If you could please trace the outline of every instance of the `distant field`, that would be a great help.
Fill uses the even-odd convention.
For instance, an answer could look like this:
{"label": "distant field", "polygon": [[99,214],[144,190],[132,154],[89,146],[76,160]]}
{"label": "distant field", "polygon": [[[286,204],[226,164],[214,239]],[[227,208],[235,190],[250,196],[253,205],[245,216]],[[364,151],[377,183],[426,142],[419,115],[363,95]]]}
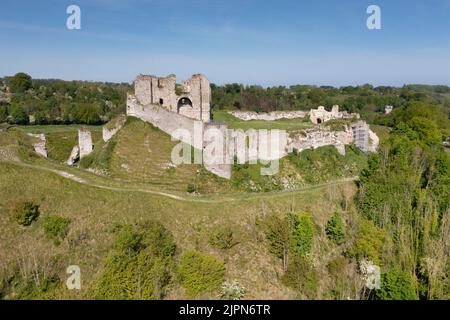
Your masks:
{"label": "distant field", "polygon": [[[73,125],[38,125],[20,126],[18,127],[29,133],[43,133],[68,132],[72,132],[77,131],[80,127],[85,125],[75,125],[71,124]],[[100,125],[88,125],[90,126],[85,126],[92,132],[101,132],[102,130],[102,126]]]}
{"label": "distant field", "polygon": [[213,117],[214,121],[222,121],[228,124],[230,128],[235,129],[240,129],[247,130],[252,128],[255,129],[281,129],[289,131],[299,130],[313,127],[313,125],[308,118],[286,119],[282,119],[273,121],[255,120],[245,121],[237,118],[233,116],[226,111],[213,111]]}

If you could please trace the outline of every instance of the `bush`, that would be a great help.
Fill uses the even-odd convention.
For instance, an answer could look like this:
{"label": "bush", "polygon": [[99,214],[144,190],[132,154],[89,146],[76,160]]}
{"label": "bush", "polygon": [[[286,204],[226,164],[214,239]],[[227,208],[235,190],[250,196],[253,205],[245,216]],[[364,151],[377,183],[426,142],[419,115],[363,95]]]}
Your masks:
{"label": "bush", "polygon": [[187,187],[187,191],[188,193],[192,193],[196,192],[196,188],[195,185],[191,184],[188,184]]}
{"label": "bush", "polygon": [[294,228],[292,238],[292,252],[297,255],[304,256],[310,252],[312,245],[314,234],[314,225],[311,216],[307,213],[299,213],[293,217],[293,224]]}
{"label": "bush", "polygon": [[365,259],[371,261],[376,265],[381,266],[383,247],[384,242],[386,237],[386,233],[383,229],[376,227],[372,221],[363,218],[360,222],[359,229],[356,236],[356,239],[353,245],[349,250],[349,254],[359,260]]}
{"label": "bush", "polygon": [[333,241],[338,244],[340,244],[344,241],[345,235],[344,231],[344,227],[340,213],[336,212],[327,223],[325,228],[327,236]]}
{"label": "bush", "polygon": [[28,226],[39,217],[40,213],[39,210],[39,206],[30,202],[25,202],[16,206],[15,210],[15,216],[16,220],[19,224],[24,226]]}
{"label": "bush", "polygon": [[130,225],[125,225],[120,227],[119,226],[115,239],[114,244],[116,249],[120,252],[135,252],[139,251],[142,247],[142,234],[137,231],[134,226]]}
{"label": "bush", "polygon": [[375,299],[384,300],[418,300],[418,296],[414,288],[412,278],[404,272],[398,271],[390,271],[382,275],[382,276],[380,289],[376,290],[374,296]]}
{"label": "bush", "polygon": [[42,219],[42,226],[47,236],[54,240],[55,244],[59,244],[61,240],[65,238],[68,232],[68,227],[70,223],[70,219],[65,218],[58,216],[55,215],[51,216],[47,216]]}
{"label": "bush", "polygon": [[219,296],[221,299],[230,300],[239,300],[243,298],[245,294],[245,288],[242,287],[237,281],[233,281],[231,282],[225,281],[221,286],[219,292]]}
{"label": "bush", "polygon": [[137,226],[133,225],[127,225],[116,227],[116,235],[114,243],[115,249],[109,256],[106,262],[106,266],[95,287],[94,292],[94,297],[102,299],[160,299],[164,296],[166,287],[170,282],[174,263],[173,258],[175,251],[175,245],[172,234],[160,224],[155,222],[148,222]]}
{"label": "bush", "polygon": [[224,250],[229,249],[234,245],[233,232],[230,227],[220,227],[215,229],[214,229],[211,233],[209,237],[209,244],[217,248]]}
{"label": "bush", "polygon": [[178,270],[178,280],[181,282],[185,289],[188,297],[195,297],[200,294],[217,290],[224,280],[225,268],[223,263],[215,257],[195,251],[191,251],[185,253],[181,258],[180,264]]}
{"label": "bush", "polygon": [[310,299],[315,298],[317,291],[319,279],[319,276],[317,272],[304,257],[298,256],[293,259],[289,265],[287,270],[282,278],[283,283],[288,286],[296,290],[300,295]]}

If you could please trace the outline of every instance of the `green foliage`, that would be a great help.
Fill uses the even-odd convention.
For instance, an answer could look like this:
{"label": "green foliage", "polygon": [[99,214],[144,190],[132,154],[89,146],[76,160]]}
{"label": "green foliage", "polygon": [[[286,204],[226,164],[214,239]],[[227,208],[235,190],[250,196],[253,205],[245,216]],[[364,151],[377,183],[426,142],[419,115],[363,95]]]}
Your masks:
{"label": "green foliage", "polygon": [[17,205],[14,211],[16,220],[19,224],[24,226],[28,226],[39,217],[40,214],[39,209],[39,205],[37,205],[31,202],[27,201]]}
{"label": "green foliage", "polygon": [[94,104],[90,104],[82,103],[77,105],[74,115],[74,120],[78,123],[91,124],[97,124],[101,122],[100,119],[100,111],[98,106]]}
{"label": "green foliage", "polygon": [[289,265],[288,268],[282,278],[283,283],[288,286],[296,290],[300,297],[304,298],[313,299],[316,297],[319,280],[319,274],[311,264],[304,257],[300,256],[295,256]]}
{"label": "green foliage", "polygon": [[265,175],[261,175],[261,169],[263,165],[259,163],[255,164],[238,164],[235,160],[233,167],[231,181],[234,187],[240,190],[244,190],[248,192],[265,192],[277,190],[281,190],[282,186],[277,180],[274,176]]}
{"label": "green foliage", "polygon": [[225,268],[224,264],[219,260],[213,256],[208,255],[195,251],[188,251],[182,257],[178,269],[178,278],[186,290],[187,295],[192,298],[201,294],[217,290],[224,280]]}
{"label": "green foliage", "polygon": [[81,123],[95,123],[104,122],[125,111],[125,106],[126,94],[131,88],[130,84],[124,83],[118,84],[83,81],[44,80],[36,79],[32,80],[28,75],[21,73],[13,77],[6,78],[8,84],[12,93],[11,104],[21,106],[24,110],[27,116],[34,115],[36,120],[36,124],[58,124]]}
{"label": "green foliage", "polygon": [[29,118],[24,109],[21,105],[13,104],[10,109],[10,112],[11,120],[8,121],[13,124],[19,124],[21,125],[28,124],[29,120]]}
{"label": "green foliage", "polygon": [[381,284],[380,289],[376,290],[374,294],[374,298],[380,300],[418,300],[418,296],[414,286],[412,278],[407,274],[403,272],[399,271],[389,271],[386,273],[382,274]]}
{"label": "green foliage", "polygon": [[340,300],[349,295],[346,294],[349,287],[348,285],[350,278],[349,280],[347,269],[348,263],[344,256],[337,256],[330,261],[327,266],[327,270],[330,277],[330,294],[334,299],[338,299]]}
{"label": "green foliage", "polygon": [[194,193],[196,192],[196,188],[194,184],[188,184],[187,187],[187,189],[186,189],[188,193]]}
{"label": "green foliage", "polygon": [[345,237],[344,226],[341,215],[339,212],[335,212],[331,219],[327,222],[325,230],[328,237],[333,241],[338,244],[341,244],[344,240]]}
{"label": "green foliage", "polygon": [[299,153],[290,153],[287,158],[298,170],[306,183],[311,184],[327,181],[341,177],[346,177],[358,175],[361,169],[364,168],[366,161],[366,156],[354,147],[347,146],[345,156],[340,155],[334,146],[326,146],[313,150],[305,150]]}
{"label": "green foliage", "polygon": [[48,275],[42,275],[37,279],[25,279],[21,276],[16,275],[10,280],[9,287],[7,291],[3,293],[8,299],[23,300],[55,300],[55,292],[62,284],[61,280],[55,275],[50,276]]}
{"label": "green foliage", "polygon": [[292,227],[290,219],[286,216],[282,217],[272,214],[265,219],[264,227],[264,231],[267,239],[269,243],[269,249],[272,254],[281,259],[283,259],[283,265],[286,269],[287,265],[287,260],[291,247],[292,231]]}
{"label": "green foliage", "polygon": [[0,123],[2,123],[6,121],[8,116],[8,111],[6,106],[2,105],[0,105]]}
{"label": "green foliage", "polygon": [[160,299],[164,296],[166,287],[170,282],[173,266],[173,256],[175,253],[175,244],[172,235],[161,224],[153,222],[147,222],[137,226],[127,225],[116,227],[116,235],[114,243],[115,249],[109,256],[106,262],[106,267],[98,281],[94,291],[94,297],[102,299]]}
{"label": "green foliage", "polygon": [[41,223],[46,235],[54,240],[55,244],[59,244],[61,240],[65,238],[67,234],[69,229],[70,219],[61,217],[56,215],[49,215],[51,216],[46,216],[42,218]]}
{"label": "green foliage", "polygon": [[219,249],[223,250],[230,249],[235,243],[233,234],[233,230],[229,227],[215,227],[211,232],[209,236],[209,244]]}
{"label": "green foliage", "polygon": [[10,78],[9,83],[10,91],[13,93],[24,93],[24,92],[32,87],[32,83],[31,79],[33,79],[28,74],[20,72],[20,73],[15,74],[14,76]]}
{"label": "green foliage", "polygon": [[310,251],[312,246],[314,234],[314,224],[311,217],[309,213],[299,213],[293,216],[293,223],[292,246],[292,251],[295,255],[306,256]]}
{"label": "green foliage", "polygon": [[352,247],[349,249],[349,253],[353,256],[358,260],[365,259],[371,261],[376,265],[381,265],[382,259],[382,255],[384,242],[386,237],[386,233],[383,229],[376,227],[372,221],[364,219],[361,219],[355,241]]}

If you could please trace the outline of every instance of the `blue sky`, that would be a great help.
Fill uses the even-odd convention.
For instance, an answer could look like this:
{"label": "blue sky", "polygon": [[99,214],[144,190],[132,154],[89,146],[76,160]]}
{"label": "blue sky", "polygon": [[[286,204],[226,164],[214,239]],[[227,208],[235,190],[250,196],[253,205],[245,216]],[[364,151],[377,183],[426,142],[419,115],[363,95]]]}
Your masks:
{"label": "blue sky", "polygon": [[[376,85],[402,85],[406,83],[450,84],[450,0],[429,0],[417,1],[395,0],[316,0],[312,1],[212,0],[86,0],[79,1],[51,0],[30,1],[18,0],[0,1],[0,76],[10,75],[23,70],[36,78],[51,78],[131,82],[138,73],[162,75],[175,73],[180,81],[194,73],[204,73],[212,82],[220,84],[235,82],[265,85],[315,84],[337,86],[370,83]],[[66,9],[71,3],[81,7],[81,30],[67,30],[66,25]],[[382,30],[370,30],[366,28],[367,8],[371,3],[381,7]]]}

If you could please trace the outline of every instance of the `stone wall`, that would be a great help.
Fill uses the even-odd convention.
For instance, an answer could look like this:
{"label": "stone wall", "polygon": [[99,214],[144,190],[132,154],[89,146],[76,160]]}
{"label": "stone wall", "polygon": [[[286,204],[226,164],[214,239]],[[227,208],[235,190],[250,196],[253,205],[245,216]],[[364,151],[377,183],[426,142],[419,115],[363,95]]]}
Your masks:
{"label": "stone wall", "polygon": [[[329,145],[335,146],[340,154],[345,154],[345,146],[354,142],[362,151],[375,150],[378,144],[378,137],[369,130],[366,122],[361,122],[342,131],[332,131],[327,127],[319,126],[289,135],[285,131],[279,130],[228,130],[228,126],[223,123],[211,122],[209,117],[211,96],[209,81],[201,75],[196,75],[183,82],[179,91],[174,97],[176,84],[174,75],[164,78],[148,76],[137,76],[135,84],[135,95],[128,94],[127,99],[127,115],[136,117],[151,124],[170,135],[173,139],[183,141],[198,150],[202,150],[202,162],[206,169],[221,177],[229,179],[231,175],[231,166],[236,156],[239,163],[278,160],[294,150],[300,152],[307,149],[313,149]],[[232,112],[231,114],[243,120],[275,120],[283,118],[291,119],[304,117],[306,113],[302,111],[280,111],[260,114],[250,112]],[[333,106],[332,111],[328,113],[323,106],[309,112],[310,118],[313,123],[320,123],[335,119],[359,118],[359,115],[339,111],[339,106]],[[182,105],[178,104],[181,99],[188,99]],[[176,100],[178,105],[174,106]],[[160,96],[163,100],[159,101]]]}
{"label": "stone wall", "polygon": [[323,106],[320,106],[316,109],[311,109],[310,112],[310,118],[311,122],[315,124],[319,124],[335,119],[350,119],[355,118],[359,119],[359,114],[355,113],[349,113],[346,111],[339,112],[339,106],[335,104],[330,112],[326,110]]}
{"label": "stone wall", "polygon": [[28,135],[38,139],[38,141],[32,144],[34,149],[36,153],[46,158],[47,158],[48,154],[47,155],[46,140],[45,134],[35,134],[29,133]]}
{"label": "stone wall", "polygon": [[110,129],[109,130],[107,126],[103,126],[102,131],[102,137],[104,141],[105,142],[109,141],[124,125],[126,121],[126,116],[124,115],[120,115],[114,120],[113,127]]}
{"label": "stone wall", "polygon": [[298,153],[307,149],[314,149],[325,146],[331,145],[335,146],[340,154],[345,155],[345,145],[351,144],[353,141],[353,133],[351,129],[347,128],[343,131],[332,131],[326,127],[315,127],[317,128],[307,129],[302,132],[291,135],[288,139],[287,151],[291,152],[295,149]]}
{"label": "stone wall", "polygon": [[93,146],[91,132],[87,129],[83,127],[78,130],[78,136],[79,144],[78,142],[79,148],[79,155],[80,159],[90,154],[93,150]]}
{"label": "stone wall", "polygon": [[255,120],[259,120],[272,121],[280,119],[288,119],[303,118],[307,116],[307,112],[303,111],[276,111],[265,113],[260,113],[248,111],[232,111],[228,112],[235,117],[245,121]]}

